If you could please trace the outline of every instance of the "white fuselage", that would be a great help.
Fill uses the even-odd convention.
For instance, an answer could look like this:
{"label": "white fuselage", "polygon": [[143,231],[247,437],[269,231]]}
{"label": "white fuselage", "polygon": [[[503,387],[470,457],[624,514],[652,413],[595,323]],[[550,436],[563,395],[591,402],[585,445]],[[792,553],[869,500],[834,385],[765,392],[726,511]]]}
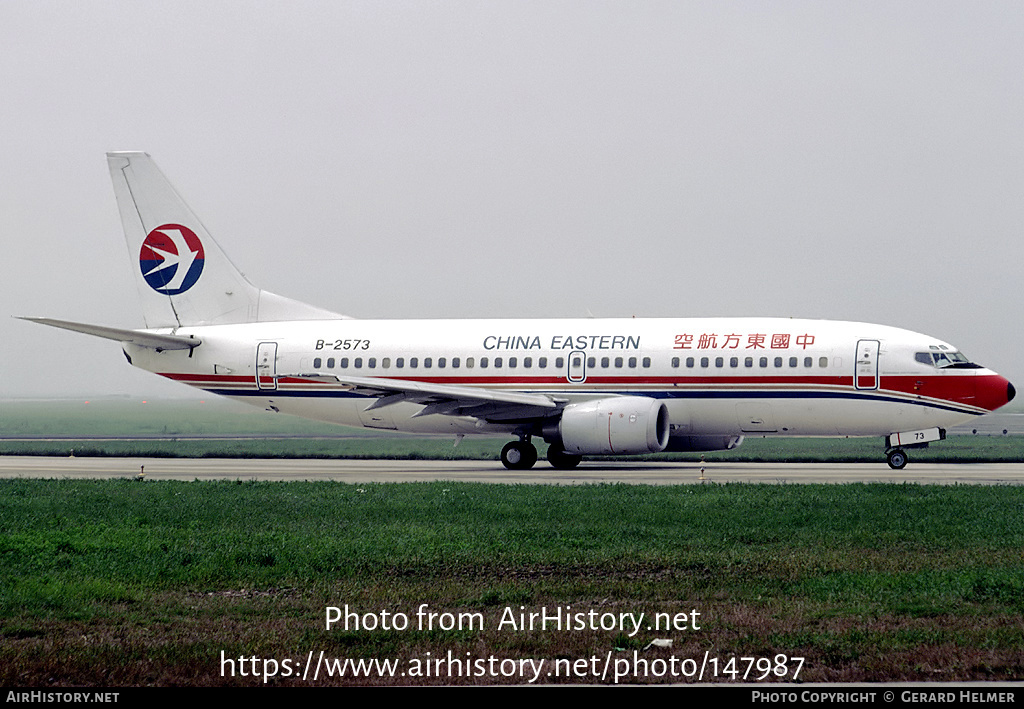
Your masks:
{"label": "white fuselage", "polygon": [[1009,399],[1006,379],[983,367],[942,367],[922,361],[921,353],[956,352],[955,348],[931,337],[898,328],[862,323],[770,318],[704,318],[692,319],[450,320],[324,320],[181,327],[174,334],[199,336],[204,344],[192,350],[163,351],[127,345],[133,364],[175,380],[254,405],[333,423],[424,433],[508,433],[522,427],[518,422],[443,415],[416,416],[424,405],[405,401],[367,411],[375,398],[355,394],[347,384],[297,375],[336,374],[543,394],[569,403],[625,394],[663,400],[669,411],[672,437],[701,435],[868,436],[954,425],[999,407]]}

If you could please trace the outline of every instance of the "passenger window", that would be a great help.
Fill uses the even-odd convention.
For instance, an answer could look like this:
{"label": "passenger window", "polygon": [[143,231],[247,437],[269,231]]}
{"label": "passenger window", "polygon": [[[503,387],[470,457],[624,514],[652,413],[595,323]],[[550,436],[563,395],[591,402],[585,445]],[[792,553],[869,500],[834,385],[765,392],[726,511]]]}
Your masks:
{"label": "passenger window", "polygon": [[608,368],[610,364],[610,360],[609,357],[602,357],[601,362],[601,367],[604,368]]}
{"label": "passenger window", "polygon": [[724,365],[724,358],[722,357],[716,357],[715,362],[715,366],[719,368],[723,367]]}
{"label": "passenger window", "polygon": [[335,362],[335,358],[331,357],[327,359],[327,365],[326,363],[327,368],[332,369],[334,368]]}
{"label": "passenger window", "polygon": [[424,368],[431,368],[433,363],[433,362],[432,358],[428,357],[423,360]]}
{"label": "passenger window", "polygon": [[442,357],[438,359],[438,368],[445,368],[447,363],[446,358]]}
{"label": "passenger window", "polygon": [[751,357],[746,357],[744,361],[744,366],[749,368],[753,366],[753,358]]}
{"label": "passenger window", "polygon": [[819,367],[824,368],[828,367],[828,358],[826,357],[820,357],[819,360]]}
{"label": "passenger window", "polygon": [[547,357],[540,357],[538,362],[539,368],[543,369],[547,367],[548,361]]}
{"label": "passenger window", "polygon": [[376,367],[376,358],[369,358],[368,363],[368,368],[372,368],[371,369]]}
{"label": "passenger window", "polygon": [[775,357],[774,360],[774,366],[777,368],[781,368],[783,365],[783,358],[781,357]]}
{"label": "passenger window", "polygon": [[596,358],[594,357],[589,357],[587,361],[587,366],[590,368],[594,368],[596,365]]}
{"label": "passenger window", "polygon": [[759,367],[764,368],[768,367],[768,358],[766,357],[761,357],[759,360]]}
{"label": "passenger window", "polygon": [[[622,368],[624,361],[622,357],[615,357],[615,368]],[[677,368],[679,362],[678,358],[673,358],[673,366]]]}
{"label": "passenger window", "polygon": [[313,365],[316,370],[317,369],[321,368],[322,363],[322,359],[318,357],[313,359]]}
{"label": "passenger window", "polygon": [[524,368],[531,368],[532,366],[532,358],[530,357],[524,357],[523,364]]}
{"label": "passenger window", "polygon": [[494,358],[494,367],[497,368],[501,368],[503,364],[503,358],[501,357],[498,357]]}
{"label": "passenger window", "polygon": [[700,365],[703,369],[709,367],[710,362],[708,357],[702,357],[700,361]]}
{"label": "passenger window", "polygon": [[475,361],[473,357],[468,357],[466,363],[467,368],[474,368],[475,364]]}
{"label": "passenger window", "polygon": [[455,357],[453,358],[452,359],[452,368],[460,368],[460,366],[461,362],[459,357]]}
{"label": "passenger window", "polygon": [[630,357],[628,360],[628,367],[631,368],[636,368],[637,364],[637,358],[635,357]]}
{"label": "passenger window", "polygon": [[642,367],[647,368],[651,367],[651,358],[649,357],[644,357],[642,360]]}
{"label": "passenger window", "polygon": [[361,368],[362,366],[362,358],[357,358],[354,360],[354,364],[355,368]]}
{"label": "passenger window", "polygon": [[346,357],[343,358],[342,357],[339,364],[341,369],[347,369],[349,366],[349,359]]}
{"label": "passenger window", "polygon": [[687,357],[686,362],[686,367],[690,368],[694,368],[695,361],[694,357]]}
{"label": "passenger window", "polygon": [[564,358],[562,357],[557,357],[555,361],[555,368],[560,369],[564,367]]}
{"label": "passenger window", "polygon": [[790,357],[789,360],[789,367],[794,368],[798,366],[798,361],[797,357]]}
{"label": "passenger window", "polygon": [[414,357],[410,359],[410,367],[413,368],[417,368],[418,366],[418,358]]}
{"label": "passenger window", "polygon": [[517,357],[510,357],[508,361],[508,364],[509,368],[513,368],[517,367],[518,363],[518,361]]}
{"label": "passenger window", "polygon": [[677,357],[673,357],[671,360],[671,366],[674,368],[678,368],[680,365],[680,359]]}
{"label": "passenger window", "polygon": [[382,363],[382,368],[388,369],[391,366],[391,362],[390,358],[383,358]]}
{"label": "passenger window", "polygon": [[809,368],[813,366],[813,359],[810,357],[805,357],[804,360],[804,367]]}
{"label": "passenger window", "polygon": [[403,368],[404,366],[404,358],[399,357],[396,361],[396,367],[399,368]]}
{"label": "passenger window", "polygon": [[480,364],[481,368],[487,368],[488,366],[488,358],[486,357],[482,357],[480,361]]}

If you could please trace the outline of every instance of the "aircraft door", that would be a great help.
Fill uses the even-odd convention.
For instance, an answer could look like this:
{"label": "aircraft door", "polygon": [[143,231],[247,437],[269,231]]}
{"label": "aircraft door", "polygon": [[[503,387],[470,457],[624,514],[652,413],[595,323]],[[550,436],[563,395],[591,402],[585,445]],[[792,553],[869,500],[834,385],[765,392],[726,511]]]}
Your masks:
{"label": "aircraft door", "polygon": [[586,377],[586,357],[584,351],[573,351],[568,355],[567,372],[567,381],[577,383],[585,381]]}
{"label": "aircraft door", "polygon": [[276,390],[277,386],[276,371],[277,342],[262,342],[258,344],[256,355],[256,382],[259,390]]}
{"label": "aircraft door", "polygon": [[878,360],[880,343],[876,340],[858,340],[855,358],[855,388],[868,390],[879,388]]}

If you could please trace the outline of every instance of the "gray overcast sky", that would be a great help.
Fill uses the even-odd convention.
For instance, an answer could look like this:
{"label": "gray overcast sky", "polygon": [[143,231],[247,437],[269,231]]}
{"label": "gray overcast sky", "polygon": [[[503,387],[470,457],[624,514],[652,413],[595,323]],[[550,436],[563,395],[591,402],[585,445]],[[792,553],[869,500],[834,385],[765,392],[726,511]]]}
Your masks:
{"label": "gray overcast sky", "polygon": [[0,241],[0,398],[111,393],[183,395],[187,390],[127,366],[116,344],[15,320],[10,315],[38,315],[135,328],[142,324],[104,157],[105,150],[138,149],[151,153],[236,263],[260,287],[361,318],[776,315],[880,322],[933,334],[1016,381],[1024,383],[1020,227],[1024,220],[1024,4],[1017,2],[338,2],[63,2],[0,0]]}

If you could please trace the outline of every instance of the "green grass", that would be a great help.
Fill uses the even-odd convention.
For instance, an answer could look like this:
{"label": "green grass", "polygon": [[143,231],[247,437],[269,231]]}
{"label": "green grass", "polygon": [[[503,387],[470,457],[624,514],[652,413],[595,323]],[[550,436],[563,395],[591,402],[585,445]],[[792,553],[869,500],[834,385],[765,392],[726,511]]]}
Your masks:
{"label": "green grass", "polygon": [[[495,626],[505,609],[535,611],[563,606],[619,612],[701,612],[701,630],[669,634],[674,648],[650,657],[773,657],[779,653],[807,658],[800,681],[951,681],[1024,678],[1024,488],[896,485],[510,486],[443,482],[394,484],[26,480],[0,480],[0,680],[8,685],[261,684],[259,679],[220,676],[219,654],[284,658],[323,650],[329,657],[414,659],[447,653],[572,660],[641,649],[661,633],[498,631]],[[419,439],[313,423],[224,402],[102,401],[89,402],[0,402],[0,435],[83,436],[71,441],[0,442],[0,453],[153,456],[495,458],[501,443],[494,439]],[[749,439],[738,450],[705,454],[713,461],[880,461],[882,445],[879,439]],[[326,606],[346,606],[371,614],[386,610],[414,614],[421,602],[438,611],[482,614],[485,630],[328,631],[323,627]],[[914,461],[1018,461],[1024,458],[1024,437],[957,436],[912,454]],[[205,434],[282,436],[315,434],[323,439],[179,440]],[[166,435],[172,440],[99,442],[87,436]],[[318,684],[366,684],[374,680],[335,677]],[[698,460],[699,454],[650,456],[651,460]],[[432,678],[427,683],[493,681]]]}
{"label": "green grass", "polygon": [[[586,657],[614,647],[642,648],[654,635],[623,638],[619,632],[498,632],[494,627],[504,608],[535,610],[563,605],[621,611],[701,611],[702,630],[674,634],[674,654],[684,657],[702,653],[807,656],[805,681],[874,681],[1020,679],[1024,676],[1024,488],[894,485],[517,486],[450,483],[387,484],[26,480],[0,480],[0,681],[10,684],[201,683],[247,683],[219,677],[218,654],[288,657],[311,650],[347,657],[420,656],[424,653],[484,652],[503,657]],[[413,614],[421,602],[441,611],[482,613],[489,625],[484,631],[326,631],[323,622],[326,605]]]}

